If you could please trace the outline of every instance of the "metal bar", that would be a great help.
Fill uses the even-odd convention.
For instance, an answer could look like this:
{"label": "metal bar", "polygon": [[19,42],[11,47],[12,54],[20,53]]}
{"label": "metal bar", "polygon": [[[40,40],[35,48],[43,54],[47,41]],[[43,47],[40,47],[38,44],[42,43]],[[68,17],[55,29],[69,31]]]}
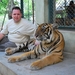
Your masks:
{"label": "metal bar", "polygon": [[48,0],[49,6],[49,21],[48,19],[49,23],[51,23],[53,22],[53,1],[52,0]]}
{"label": "metal bar", "polygon": [[33,19],[33,25],[34,23],[34,0],[32,0],[32,7]]}
{"label": "metal bar", "polygon": [[56,0],[48,0],[49,5],[48,3],[49,8],[48,6],[49,10],[49,13],[48,11],[49,17],[48,22],[51,23],[55,22],[54,21],[54,1]]}
{"label": "metal bar", "polygon": [[28,21],[29,19],[29,0],[28,1]]}
{"label": "metal bar", "polygon": [[24,8],[23,4],[23,0],[20,0],[21,6],[22,16],[24,19],[24,13],[23,8]]}

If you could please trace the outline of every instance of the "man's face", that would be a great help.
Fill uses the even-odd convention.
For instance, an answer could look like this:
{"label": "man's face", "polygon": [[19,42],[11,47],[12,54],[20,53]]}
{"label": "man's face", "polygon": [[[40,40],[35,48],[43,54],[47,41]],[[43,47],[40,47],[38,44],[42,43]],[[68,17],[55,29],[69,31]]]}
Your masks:
{"label": "man's face", "polygon": [[15,9],[12,11],[12,18],[17,24],[21,19],[22,15],[20,11],[21,10]]}

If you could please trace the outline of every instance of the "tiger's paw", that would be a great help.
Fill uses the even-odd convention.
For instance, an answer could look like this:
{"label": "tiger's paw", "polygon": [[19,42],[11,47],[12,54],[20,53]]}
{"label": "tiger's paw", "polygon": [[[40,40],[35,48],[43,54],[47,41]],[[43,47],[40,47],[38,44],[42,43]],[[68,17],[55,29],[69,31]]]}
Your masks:
{"label": "tiger's paw", "polygon": [[36,61],[32,63],[30,67],[31,70],[38,70],[42,68],[41,63],[40,61]]}
{"label": "tiger's paw", "polygon": [[5,54],[7,55],[11,55],[16,52],[15,51],[16,48],[9,47],[5,49]]}
{"label": "tiger's paw", "polygon": [[6,55],[10,55],[13,54],[12,49],[9,47],[5,49],[5,53]]}
{"label": "tiger's paw", "polygon": [[20,61],[20,57],[17,56],[13,56],[13,57],[8,58],[8,62],[13,63],[19,61]]}

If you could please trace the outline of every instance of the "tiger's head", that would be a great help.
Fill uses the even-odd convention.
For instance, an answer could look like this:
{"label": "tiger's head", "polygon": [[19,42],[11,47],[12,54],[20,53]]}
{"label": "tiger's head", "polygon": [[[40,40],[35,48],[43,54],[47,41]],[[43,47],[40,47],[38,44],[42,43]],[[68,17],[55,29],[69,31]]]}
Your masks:
{"label": "tiger's head", "polygon": [[53,33],[55,26],[53,24],[43,23],[41,24],[40,24],[36,30],[35,37],[36,35],[37,40],[46,41],[47,42],[51,42],[53,39]]}

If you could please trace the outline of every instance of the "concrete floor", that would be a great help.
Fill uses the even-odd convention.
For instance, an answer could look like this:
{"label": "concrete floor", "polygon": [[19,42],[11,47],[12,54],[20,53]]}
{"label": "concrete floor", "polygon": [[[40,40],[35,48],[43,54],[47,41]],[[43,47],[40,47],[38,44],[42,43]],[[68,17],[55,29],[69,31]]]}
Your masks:
{"label": "concrete floor", "polygon": [[[6,56],[4,52],[0,52],[0,73],[2,73],[4,75],[75,75],[75,54],[71,53],[64,53],[64,58],[63,62],[56,64],[48,66],[40,70],[35,71],[31,71],[30,68],[30,64],[34,61],[38,59],[35,59],[27,60],[23,61],[14,63],[8,63],[7,58],[10,56]],[[16,55],[21,53],[16,53],[18,54],[13,54]]]}

